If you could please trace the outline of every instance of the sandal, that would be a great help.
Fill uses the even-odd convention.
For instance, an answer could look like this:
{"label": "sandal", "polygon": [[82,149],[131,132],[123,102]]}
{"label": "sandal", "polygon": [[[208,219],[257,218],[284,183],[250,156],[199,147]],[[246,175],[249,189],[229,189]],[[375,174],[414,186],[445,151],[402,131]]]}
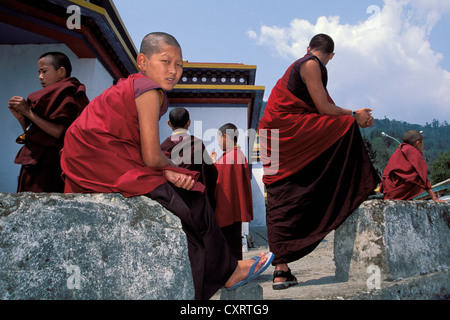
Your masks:
{"label": "sandal", "polygon": [[282,282],[273,282],[272,286],[274,290],[281,290],[286,289],[291,286],[298,284],[297,278],[296,277],[292,275],[290,268],[288,271],[284,271],[278,270],[279,271],[274,271],[273,276],[273,280],[275,280],[275,278],[286,278],[286,281]]}
{"label": "sandal", "polygon": [[265,263],[261,266],[259,270],[255,272],[257,265],[260,260],[261,256],[256,256],[252,258],[251,259],[251,260],[255,260],[248,274],[245,279],[242,280],[233,286],[229,288],[226,288],[226,290],[231,291],[251,281],[261,274],[270,265],[272,261],[274,256],[270,251],[267,255],[267,259]]}

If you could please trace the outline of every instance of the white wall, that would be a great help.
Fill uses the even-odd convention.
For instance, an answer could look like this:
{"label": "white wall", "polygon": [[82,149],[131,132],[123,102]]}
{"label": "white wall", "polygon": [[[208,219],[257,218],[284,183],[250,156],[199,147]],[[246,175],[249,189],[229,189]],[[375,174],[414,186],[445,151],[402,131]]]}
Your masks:
{"label": "white wall", "polygon": [[176,104],[171,104],[168,111],[161,119],[160,122],[160,140],[164,141],[172,132],[171,128],[167,125],[170,110],[176,107],[183,107],[188,110],[191,118],[191,125],[188,131],[198,138],[202,139],[209,153],[216,150],[218,157],[223,153],[217,142],[217,130],[223,125],[227,123],[234,123],[240,131],[238,142],[248,159],[248,144],[246,139],[248,118],[247,113],[247,105],[220,104],[208,105],[195,104],[189,105],[184,104],[180,105]]}
{"label": "white wall", "polygon": [[74,53],[64,44],[47,44],[45,45],[0,45],[0,68],[1,72],[0,79],[0,146],[2,153],[0,160],[0,192],[16,192],[17,184],[17,178],[20,169],[19,165],[14,164],[14,159],[21,146],[15,143],[15,138],[22,133],[22,129],[7,107],[7,103],[10,97],[17,95],[25,98],[32,92],[42,89],[38,76],[37,60],[43,53],[51,51],[60,51],[68,55],[73,68],[72,75],[77,78],[86,85],[88,98],[92,99],[112,84],[113,79],[97,59],[78,59]]}
{"label": "white wall", "polygon": [[[189,105],[180,105],[174,104],[169,107],[168,112],[160,119],[160,138],[161,142],[165,140],[171,134],[172,130],[167,124],[169,117],[169,113],[173,108],[181,106],[186,108],[189,112],[191,119],[191,126],[188,131],[198,138],[202,139],[209,153],[215,150],[219,157],[222,153],[217,142],[217,130],[224,124],[229,122],[234,124],[241,130],[238,141],[248,160],[250,159],[248,148],[249,150],[247,135],[251,133],[247,128],[248,122],[247,105],[220,104],[212,105],[199,105],[195,104]],[[263,171],[261,163],[253,163],[251,175],[252,180],[251,183],[253,200],[254,218],[250,224],[251,227],[261,226],[265,226],[266,222],[265,213],[265,207],[264,186],[262,182],[262,175]]]}
{"label": "white wall", "polygon": [[262,163],[259,162],[252,165],[252,191],[253,201],[254,219],[250,223],[250,227],[266,226],[266,217],[265,194],[265,187],[262,181],[263,171]]}

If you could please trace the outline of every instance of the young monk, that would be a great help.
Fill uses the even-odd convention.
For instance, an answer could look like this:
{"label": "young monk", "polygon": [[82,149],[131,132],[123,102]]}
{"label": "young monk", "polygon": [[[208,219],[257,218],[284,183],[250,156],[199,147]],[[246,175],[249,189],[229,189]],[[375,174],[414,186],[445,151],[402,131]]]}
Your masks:
{"label": "young monk", "polygon": [[72,66],[67,56],[60,52],[50,52],[42,55],[37,62],[39,76],[43,89],[30,94],[25,101],[24,97],[15,96],[11,97],[8,103],[8,107],[19,122],[24,132],[15,142],[23,145],[15,159],[15,163],[21,165],[17,191],[22,192],[28,191],[35,192],[64,192],[64,185],[61,175],[60,158],[59,154],[62,147],[65,131],[89,102],[86,95],[85,86],[74,77],[71,77]]}
{"label": "young monk", "polygon": [[253,218],[253,207],[251,186],[250,173],[246,157],[240,148],[237,144],[239,132],[234,124],[228,123],[219,128],[218,133],[218,137],[219,147],[225,152],[218,160],[216,152],[212,152],[211,156],[218,170],[218,176],[215,196],[216,198],[216,206],[215,215],[221,229],[225,236],[234,256],[238,259],[242,259],[242,222],[250,222]]}
{"label": "young monk", "polygon": [[178,166],[183,167],[189,170],[199,172],[200,174],[198,180],[205,186],[209,201],[214,211],[215,208],[215,200],[214,195],[216,187],[217,175],[217,170],[212,160],[207,152],[204,144],[202,140],[195,137],[188,132],[191,122],[188,110],[180,107],[170,111],[168,125],[172,128],[173,132],[171,136],[166,139],[161,145],[161,149],[169,154],[169,156]]}
{"label": "young monk", "polygon": [[293,63],[274,87],[269,97],[264,114],[259,124],[260,148],[264,171],[263,181],[266,185],[267,195],[266,219],[270,249],[274,254],[273,289],[285,289],[298,283],[297,278],[292,274],[288,264],[305,256],[315,249],[328,233],[337,228],[373,191],[378,184],[379,178],[369,159],[358,127],[373,126],[372,110],[364,108],[354,111],[336,106],[326,90],[328,79],[326,65],[334,57],[334,42],[328,35],[320,34],[312,38],[307,49],[307,54]]}
{"label": "young monk", "polygon": [[433,201],[438,201],[438,198],[433,191],[427,176],[427,165],[423,157],[424,139],[422,134],[415,130],[409,130],[404,133],[403,142],[395,151],[388,162],[382,176],[382,182],[379,190],[384,194],[384,199],[401,200],[410,200],[424,191],[427,191]]}
{"label": "young monk", "polygon": [[165,33],[149,33],[143,40],[137,60],[137,64],[141,72],[120,80],[113,86],[94,99],[67,131],[61,161],[67,192],[101,192],[114,193],[119,192],[126,197],[146,195],[157,201],[180,218],[188,241],[188,252],[191,264],[196,299],[209,299],[221,286],[231,290],[253,279],[263,271],[271,261],[271,254],[262,254],[252,260],[238,261],[231,255],[225,239],[219,229],[212,209],[204,193],[204,186],[196,181],[197,173],[177,166],[163,152],[160,147],[159,128],[159,119],[168,110],[168,99],[165,91],[173,89],[182,74],[183,59],[180,45],[174,37]]}

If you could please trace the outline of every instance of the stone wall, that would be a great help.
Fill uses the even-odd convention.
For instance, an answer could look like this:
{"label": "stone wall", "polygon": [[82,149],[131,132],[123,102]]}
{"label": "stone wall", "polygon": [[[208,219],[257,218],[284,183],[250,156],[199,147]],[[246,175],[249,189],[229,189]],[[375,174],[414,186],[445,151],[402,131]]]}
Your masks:
{"label": "stone wall", "polygon": [[194,291],[190,266],[187,253],[187,241],[178,218],[154,201],[146,197],[125,198],[117,194],[43,194],[24,193],[20,194],[0,194],[0,299],[87,299],[92,300],[103,299],[128,299],[132,300],[151,299],[193,299]]}
{"label": "stone wall", "polygon": [[[27,299],[132,300],[157,299],[178,300],[193,299],[194,291],[185,235],[178,218],[148,197],[125,198],[117,194],[36,194],[32,193],[10,194],[0,194],[0,300]],[[426,201],[393,201],[371,200],[363,203],[334,233],[334,257],[337,281],[361,281],[369,287],[369,280],[378,278],[382,281],[396,286],[385,286],[369,296],[358,296],[358,299],[381,298],[396,299],[428,290],[433,294],[447,295],[450,291],[450,203],[437,203]],[[243,286],[244,292],[234,292],[219,299],[248,299],[253,291],[262,299],[261,287]],[[413,282],[404,282],[414,278]]]}
{"label": "stone wall", "polygon": [[[336,266],[336,278],[340,281],[369,279],[373,275],[378,274],[381,281],[396,281],[422,275],[444,272],[450,269],[450,203],[446,202],[437,203],[428,201],[397,201],[372,200],[364,202],[335,232],[334,247],[334,258]],[[444,284],[449,287],[449,283]]]}

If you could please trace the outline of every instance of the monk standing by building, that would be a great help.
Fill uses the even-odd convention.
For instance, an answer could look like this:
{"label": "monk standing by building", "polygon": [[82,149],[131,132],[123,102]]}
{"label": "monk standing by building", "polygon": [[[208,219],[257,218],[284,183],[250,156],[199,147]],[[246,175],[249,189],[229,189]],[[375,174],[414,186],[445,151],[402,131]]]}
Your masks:
{"label": "monk standing by building", "polygon": [[305,56],[292,64],[272,90],[259,126],[261,157],[264,168],[263,180],[267,190],[267,206],[266,210],[269,246],[274,255],[273,289],[284,289],[297,283],[297,279],[292,274],[288,264],[301,258],[313,251],[329,232],[335,229],[373,192],[380,179],[370,162],[358,127],[373,126],[370,109],[361,109],[354,111],[336,106],[326,90],[328,79],[326,65],[334,57],[334,42],[328,35],[320,34],[312,38]]}
{"label": "monk standing by building", "polygon": [[438,198],[433,191],[427,176],[427,165],[423,156],[424,140],[423,135],[419,132],[415,130],[409,130],[404,133],[403,141],[393,154],[388,162],[386,167],[383,172],[380,190],[384,195],[384,199],[401,200],[408,200],[412,199],[421,193],[425,191],[429,194],[432,200],[438,201]]}
{"label": "monk standing by building", "polygon": [[188,128],[190,127],[191,121],[189,112],[184,108],[175,108],[170,111],[168,125],[172,128],[173,132],[171,136],[166,139],[161,145],[161,149],[169,154],[169,157],[179,166],[187,169],[191,171],[195,171],[200,173],[198,181],[205,185],[209,201],[213,209],[215,209],[215,192],[218,173],[216,168],[206,149],[202,140],[197,138],[189,133]]}
{"label": "monk standing by building", "polygon": [[187,239],[196,299],[209,299],[222,287],[231,290],[254,279],[271,263],[271,253],[258,256],[251,260],[238,260],[233,257],[215,219],[213,211],[204,193],[204,186],[196,181],[197,174],[184,168],[179,167],[163,153],[160,147],[159,128],[159,120],[168,108],[168,98],[165,92],[172,89],[181,77],[183,66],[181,47],[175,38],[165,33],[149,33],[143,40],[137,60],[137,64],[141,72],[120,80],[93,100],[67,131],[61,159],[66,192],[88,193],[93,192],[120,193],[126,197],[145,195],[157,201],[180,218]]}
{"label": "monk standing by building", "polygon": [[225,236],[234,256],[238,259],[242,259],[242,222],[250,222],[253,218],[253,206],[250,175],[247,159],[237,143],[239,133],[237,128],[234,124],[228,123],[218,129],[218,140],[220,148],[223,150],[223,154],[220,158],[216,159],[217,155],[214,151],[211,156],[217,168],[218,174],[217,184],[215,193],[216,205],[215,215],[221,229]]}
{"label": "monk standing by building", "polygon": [[61,52],[50,52],[42,55],[37,62],[39,76],[43,89],[30,94],[25,101],[24,97],[14,96],[8,101],[8,107],[19,122],[24,132],[21,136],[17,138],[16,142],[23,145],[15,159],[15,164],[21,164],[17,192],[64,192],[64,185],[61,175],[60,157],[59,153],[63,145],[65,131],[89,102],[85,90],[85,86],[74,77],[71,77],[72,68],[69,58]]}

